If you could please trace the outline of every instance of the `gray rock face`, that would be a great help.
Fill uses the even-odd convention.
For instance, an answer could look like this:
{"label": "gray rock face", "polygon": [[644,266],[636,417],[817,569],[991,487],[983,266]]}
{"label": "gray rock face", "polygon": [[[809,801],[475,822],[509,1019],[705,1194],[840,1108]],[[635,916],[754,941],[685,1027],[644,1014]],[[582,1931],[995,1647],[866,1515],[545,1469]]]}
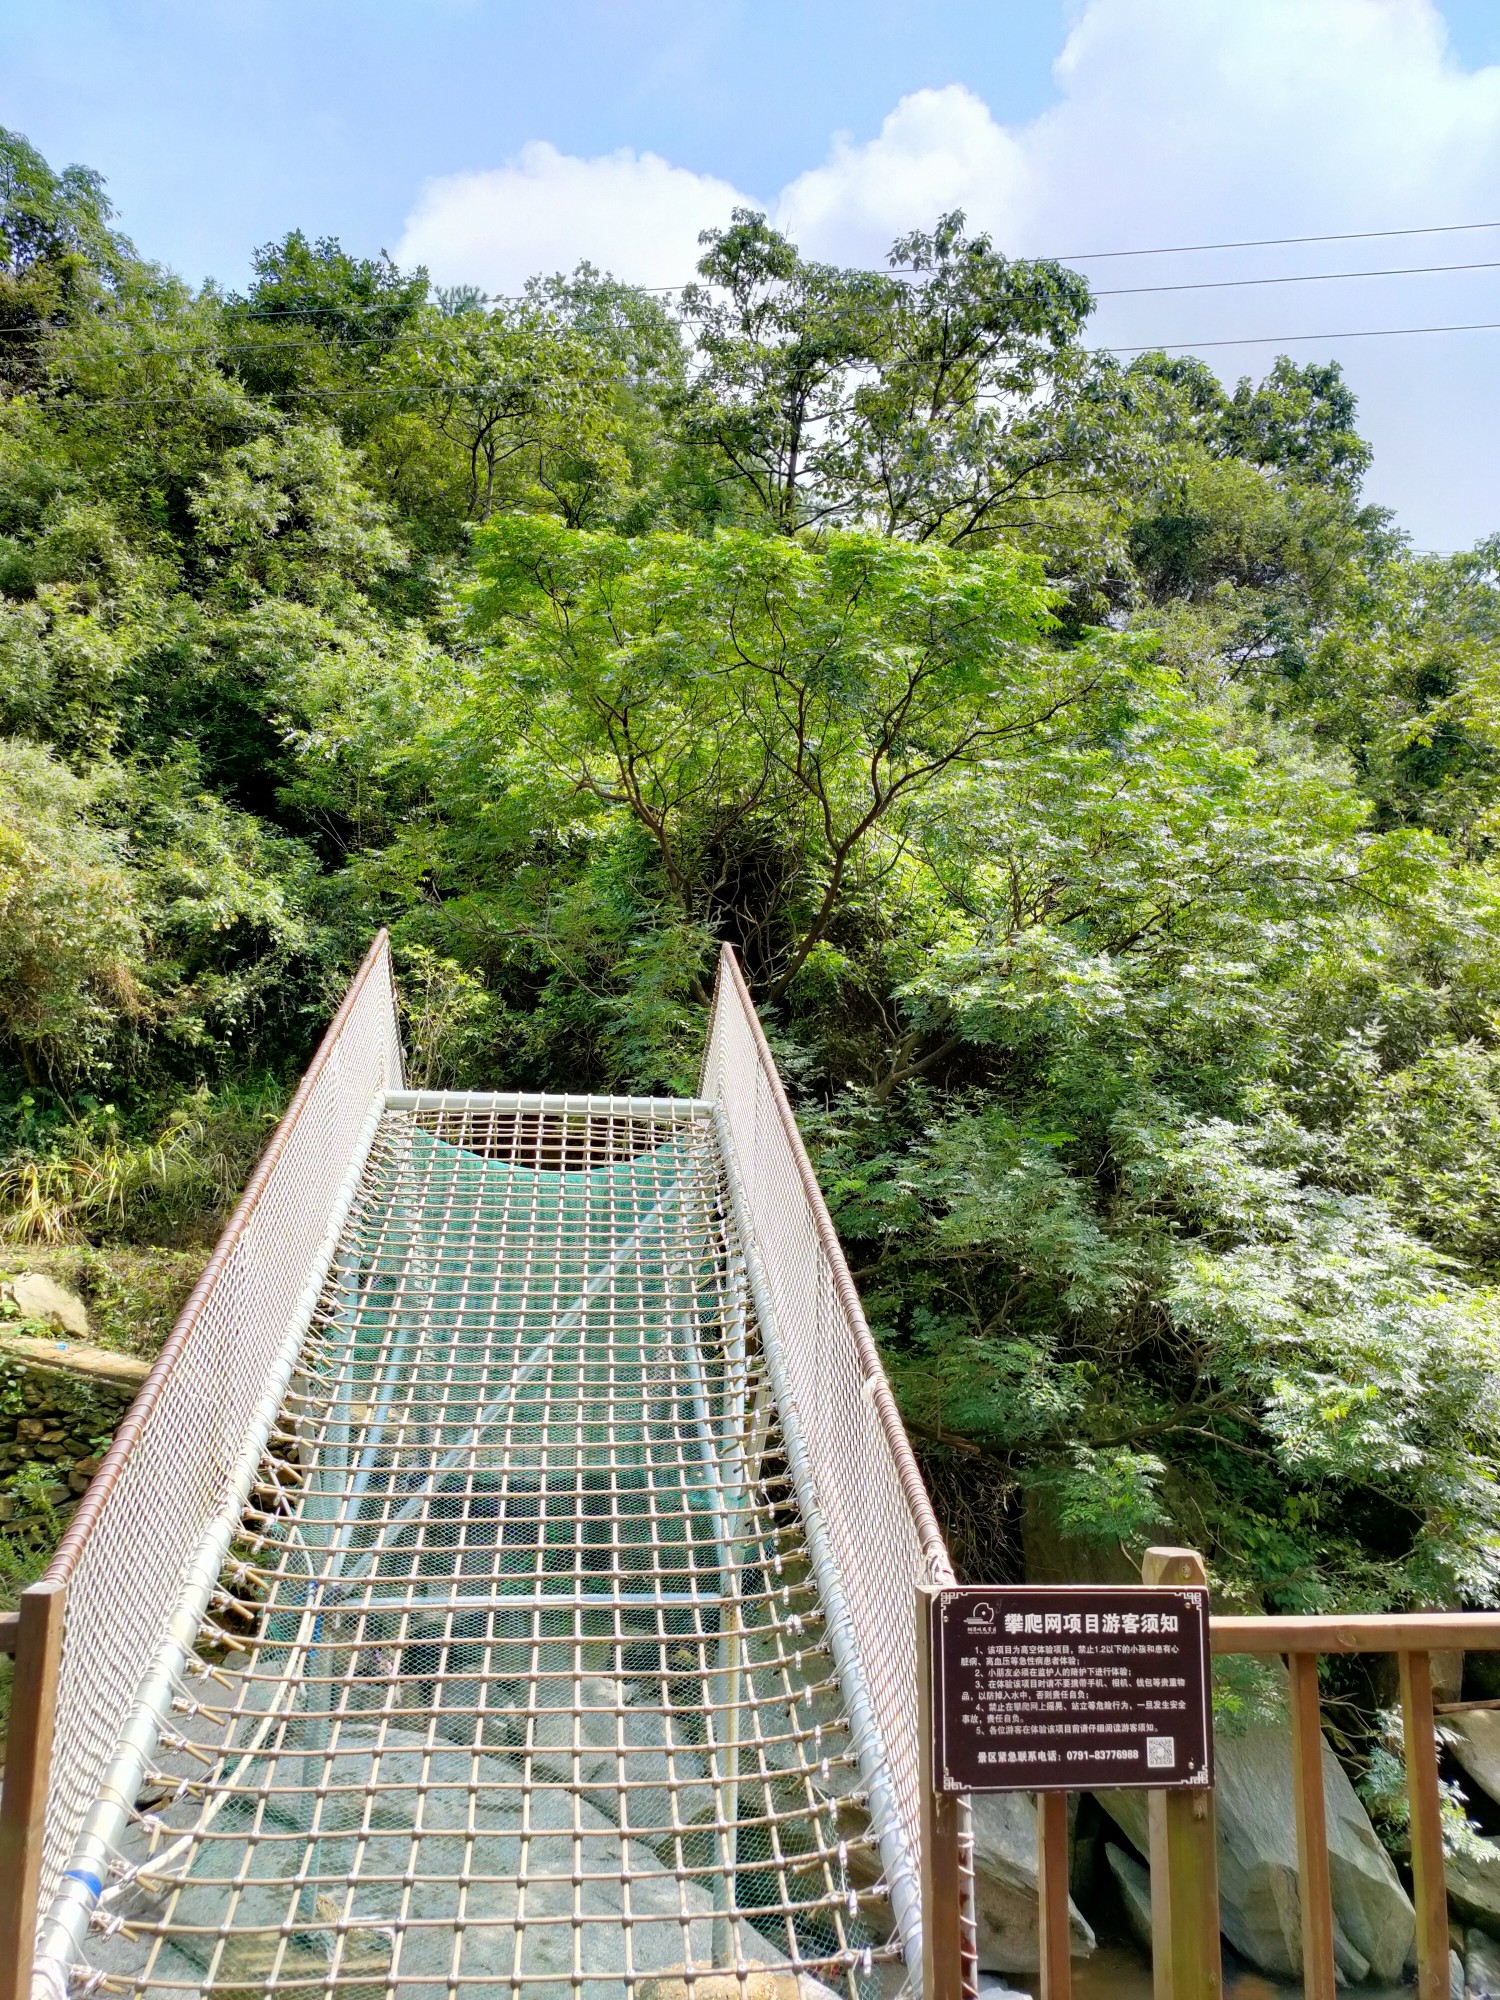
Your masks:
{"label": "gray rock face", "polygon": [[798,1972],[790,1966],[768,1967],[761,1961],[747,1961],[748,1974],[743,1980],[734,1972],[705,1975],[696,1969],[690,1979],[685,1965],[638,1983],[634,2000],[839,2000],[833,1990],[806,1972]]}
{"label": "gray rock face", "polygon": [[1149,1953],[1152,1946],[1152,1932],[1149,1870],[1131,1855],[1112,1843],[1106,1844],[1106,1860],[1120,1893],[1126,1919],[1134,1939]]}
{"label": "gray rock face", "polygon": [[[1284,1979],[1301,1974],[1300,1912],[1289,1728],[1266,1723],[1220,1740],[1215,1752],[1217,1840],[1222,1932],[1238,1952],[1261,1971]],[[1326,1743],[1323,1747],[1325,1805],[1334,1906],[1336,1962],[1345,1979],[1398,1982],[1416,1932],[1413,1908],[1343,1769]],[[1143,1791],[1100,1793],[1100,1802],[1143,1857],[1149,1850],[1147,1794]]]}
{"label": "gray rock face", "polygon": [[1435,1650],[1430,1656],[1433,1697],[1436,1702],[1457,1701],[1460,1697],[1464,1673],[1465,1652],[1458,1649]]}
{"label": "gray rock face", "polygon": [[[1039,1962],[1037,1832],[1035,1807],[1029,1795],[1017,1793],[977,1794],[972,1800],[979,1964],[987,1972],[1031,1971]],[[1091,1928],[1070,1901],[1070,1952],[1076,1958],[1093,1952],[1095,1940]]]}
{"label": "gray rock face", "polygon": [[[301,1711],[285,1724],[273,1759],[248,1749],[239,1794],[228,1798],[206,1838],[191,1838],[199,1807],[190,1799],[163,1808],[175,1838],[119,1904],[122,1917],[167,1929],[154,1974],[220,2000],[261,2000],[266,1985],[320,1987],[333,1971],[341,2000],[426,2000],[453,1973],[475,1993],[507,1988],[513,1972],[525,1981],[527,2000],[575,2000],[575,1950],[589,2000],[642,2000],[645,1975],[657,1982],[654,2000],[692,2000],[684,1972],[742,1961],[755,1967],[750,2000],[837,2000],[827,1985],[790,1965],[786,1922],[727,1910],[711,1820],[717,1801],[711,1753],[689,1738],[688,1718],[630,1698],[640,1688],[612,1673],[546,1671],[515,1687],[516,1704],[486,1714],[483,1747],[466,1747],[442,1734],[460,1677],[445,1682],[426,1727],[403,1726],[360,1705],[330,1717]],[[828,1762],[806,1778],[833,1798],[845,1780],[834,1691],[810,1679],[748,1709],[744,1735],[796,1763],[792,1710],[807,1729],[803,1700],[829,1708]],[[141,1943],[123,1931],[96,1948],[100,1967],[129,1976],[140,1969]],[[389,1699],[400,1651],[374,1647],[366,1667],[370,1700]],[[217,1749],[223,1726],[207,1712],[175,1718],[182,1737]],[[249,1684],[237,1680],[226,1689],[239,1705]],[[714,2000],[701,1976],[692,1983],[698,2000]]]}
{"label": "gray rock face", "polygon": [[1477,1838],[1472,1847],[1468,1844],[1445,1857],[1445,1868],[1450,1906],[1466,1919],[1493,1929],[1500,1925],[1500,1841]]}
{"label": "gray rock face", "polygon": [[[212,1974],[213,1999],[253,2000],[280,1951],[283,1979],[322,1977],[334,1946],[329,1926],[343,1924],[338,1970],[361,2000],[366,1981],[375,1997],[390,1979],[400,2000],[420,2000],[448,1972],[457,1950],[461,1975],[488,1983],[519,1967],[537,2000],[566,2000],[575,1945],[592,1994],[622,2000],[626,1925],[635,1970],[665,1973],[689,1960],[706,1967],[715,1961],[714,1898],[564,1787],[540,1785],[523,1810],[509,1760],[430,1746],[419,1736],[388,1730],[377,1768],[369,1748],[339,1757],[319,1840],[267,1839],[221,1821],[211,1858],[200,1852],[171,1912],[177,1932],[157,1968]],[[216,1949],[215,1932],[225,1921],[224,1874],[238,1875],[246,1885],[235,1900],[232,1929]],[[765,1940],[745,1925],[744,1956],[765,1956]],[[292,1879],[300,1862],[313,1878],[300,1899]],[[413,1794],[423,1793],[420,1834],[413,1829]],[[207,1859],[219,1880],[197,1877]],[[355,1813],[352,1800],[362,1792],[369,1804]]]}
{"label": "gray rock face", "polygon": [[9,1280],[9,1293],[17,1306],[26,1317],[53,1321],[64,1331],[80,1339],[88,1339],[90,1328],[85,1303],[73,1292],[41,1273],[26,1271]]}
{"label": "gray rock face", "polygon": [[1500,1944],[1478,1927],[1469,1929],[1465,1937],[1464,1986],[1465,2000],[1500,2000]]}
{"label": "gray rock face", "polygon": [[1476,1710],[1440,1718],[1437,1733],[1468,1775],[1493,1799],[1500,1802],[1500,1710]]}

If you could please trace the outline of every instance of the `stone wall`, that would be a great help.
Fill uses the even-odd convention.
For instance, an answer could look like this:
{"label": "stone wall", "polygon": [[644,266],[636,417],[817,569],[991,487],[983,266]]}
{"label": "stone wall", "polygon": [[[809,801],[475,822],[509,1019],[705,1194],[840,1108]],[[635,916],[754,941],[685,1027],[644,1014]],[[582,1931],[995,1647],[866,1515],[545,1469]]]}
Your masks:
{"label": "stone wall", "polygon": [[26,1465],[40,1465],[46,1481],[46,1498],[57,1507],[77,1498],[86,1488],[109,1441],[149,1371],[148,1362],[76,1341],[0,1336],[0,1520],[16,1518],[28,1510],[14,1490],[17,1476]]}

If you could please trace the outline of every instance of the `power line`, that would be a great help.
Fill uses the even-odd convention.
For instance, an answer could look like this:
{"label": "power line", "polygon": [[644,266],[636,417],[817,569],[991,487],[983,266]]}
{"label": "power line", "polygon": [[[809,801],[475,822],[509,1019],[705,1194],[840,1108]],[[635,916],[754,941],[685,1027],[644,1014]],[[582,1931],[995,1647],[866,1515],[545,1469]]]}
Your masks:
{"label": "power line", "polygon": [[1490,261],[1410,267],[1397,267],[1357,271],[1305,273],[1210,281],[1194,281],[1157,285],[1107,289],[1094,292],[1094,298],[1105,298],[1175,292],[1238,288],[1285,284],[1491,270],[1500,269],[1500,259]]}
{"label": "power line", "polygon": [[[1384,267],[1378,269],[1287,274],[1228,280],[1196,281],[1149,286],[1110,288],[1093,293],[1095,299],[1299,283],[1500,270],[1500,259],[1470,262],[1408,267]],[[211,335],[197,343],[196,351],[220,354],[271,352],[261,342],[216,340]],[[409,328],[399,328],[393,332],[368,335],[358,343],[365,348],[390,345],[415,337]],[[67,328],[51,323],[33,326],[0,326],[0,337],[23,337]],[[274,309],[276,316],[303,319],[319,313],[342,314],[344,308]],[[155,350],[166,354],[195,352],[192,342],[176,341]],[[97,325],[129,328],[132,322],[100,320]],[[150,334],[161,322],[136,323],[140,331]],[[269,312],[251,314],[251,324],[257,324],[273,315]]]}
{"label": "power line", "polygon": [[1051,260],[1067,263],[1145,256],[1174,255],[1242,248],[1279,247],[1312,243],[1358,241],[1446,233],[1455,233],[1500,228],[1500,222],[1490,221],[1263,239],[1251,239],[1149,248],[1060,255]]}
{"label": "power line", "polygon": [[[1238,239],[1207,243],[1074,253],[1038,253],[1033,257],[1011,261],[1047,261],[1065,264],[1151,256],[1191,254],[1236,249],[1375,240],[1500,229],[1500,220],[1258,239]],[[256,322],[277,318],[305,319],[320,314],[347,317],[360,313],[388,313],[402,309],[390,301],[330,306],[252,307],[243,302],[226,301],[226,311],[244,310]],[[1309,274],[1318,277],[1418,274],[1422,272],[1492,268],[1486,264],[1413,267],[1409,271]],[[676,284],[636,285],[617,280],[626,291],[656,295],[679,293],[704,281],[696,278]],[[475,294],[476,304],[526,303],[534,294]],[[915,267],[888,266],[864,269],[863,275],[919,275]],[[1202,287],[1160,287],[1141,290],[1208,288],[1215,282],[1230,285],[1294,280],[1205,281]],[[1111,290],[1095,296],[1122,296],[1124,290]],[[0,333],[22,332],[28,329],[0,328]]]}
{"label": "power line", "polygon": [[[1500,330],[1500,321],[1372,329],[1357,329],[1307,334],[1265,334],[1201,340],[1146,342],[1128,346],[1102,346],[1090,348],[1089,352],[1118,356],[1251,345],[1283,346],[1298,343]],[[219,377],[223,386],[239,388],[254,399],[293,394],[302,400],[341,398],[350,401],[392,400],[409,402],[446,395],[465,388],[461,381],[406,385],[380,384],[315,387],[250,389],[236,377]],[[125,394],[100,397],[95,400],[129,406],[143,406],[177,402],[197,392],[200,385],[189,381],[176,394]],[[486,384],[469,385],[482,391]]]}
{"label": "power line", "polygon": [[1122,347],[1105,347],[1093,350],[1120,356],[1175,349],[1190,350],[1205,348],[1250,345],[1284,345],[1296,342],[1323,341],[1453,333],[1484,330],[1500,330],[1500,321],[1376,329],[1359,329],[1307,334],[1245,336],[1176,342],[1154,342]]}
{"label": "power line", "polygon": [[[1092,351],[1122,356],[1159,351],[1428,335],[1500,329],[1500,322],[1472,322],[1304,333],[1268,334],[1142,342],[1124,346],[1099,346]],[[1286,276],[1109,289],[1094,295],[1101,298],[1289,283],[1500,269],[1500,260],[1482,262],[1362,271],[1295,274]],[[157,347],[135,348],[136,355],[190,360],[205,355],[214,360],[236,354],[275,355],[278,350],[253,341],[221,341],[210,337],[196,341],[165,341]],[[425,393],[415,386],[337,386],[301,388],[302,396],[394,394],[400,396]],[[392,333],[375,335],[360,343],[363,347],[394,346],[415,336],[405,328]],[[65,329],[54,325],[0,327],[0,337],[23,337]],[[102,322],[98,324],[145,334],[156,330],[156,323]],[[137,402],[175,400],[174,396],[127,396],[118,400]],[[287,317],[306,317],[302,309],[285,309]],[[1455,228],[1494,226],[1474,224],[1444,226]],[[307,310],[337,312],[341,308],[313,308]]]}

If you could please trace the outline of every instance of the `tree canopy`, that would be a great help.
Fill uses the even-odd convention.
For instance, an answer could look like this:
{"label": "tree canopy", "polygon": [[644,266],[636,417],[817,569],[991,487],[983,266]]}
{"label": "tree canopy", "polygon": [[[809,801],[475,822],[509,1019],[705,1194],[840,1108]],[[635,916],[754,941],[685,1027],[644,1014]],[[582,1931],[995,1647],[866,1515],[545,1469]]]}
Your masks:
{"label": "tree canopy", "polygon": [[1164,1536],[1201,1545],[1230,1600],[1293,1611],[1497,1600],[1500,1391],[1500,541],[1447,560],[1418,554],[1360,491],[1370,454],[1337,364],[1278,361],[1263,380],[1226,387],[1201,360],[1149,354],[1125,366],[1090,349],[1088,283],[1057,263],[1011,259],[952,214],[900,239],[879,272],[816,263],[750,211],[705,236],[698,283],[672,302],[584,266],[496,302],[297,230],[256,251],[244,294],[186,287],[118,234],[102,182],[3,134],[0,161],[0,1223],[13,1241],[203,1243],[374,925],[393,928],[417,1076],[444,1084],[691,1089],[717,945],[741,950],[958,1557],[971,1574],[1022,1575],[1044,1535],[1123,1563]]}

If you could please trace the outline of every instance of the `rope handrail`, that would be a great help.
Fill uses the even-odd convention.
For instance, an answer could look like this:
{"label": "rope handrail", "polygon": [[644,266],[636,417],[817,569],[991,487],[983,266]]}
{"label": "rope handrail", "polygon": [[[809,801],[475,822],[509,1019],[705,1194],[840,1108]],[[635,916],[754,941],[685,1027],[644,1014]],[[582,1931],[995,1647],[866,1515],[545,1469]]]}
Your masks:
{"label": "rope handrail", "polygon": [[142,1388],[123,1420],[44,1574],[48,1582],[66,1582],[142,1429],[173,1372],[201,1314],[258,1205],[262,1193],[295,1130],[368,980],[381,968],[391,979],[389,932],[382,928],[376,935],[242,1193],[208,1261],[183,1306]]}
{"label": "rope handrail", "polygon": [[766,1087],[788,1145],[831,1272],[840,1303],[854,1337],[861,1367],[935,1581],[952,1581],[954,1576],[947,1547],[908,1437],[833,1222],[734,948],[727,944],[721,947],[714,1004],[717,1009],[719,984],[728,985],[742,1011]]}

